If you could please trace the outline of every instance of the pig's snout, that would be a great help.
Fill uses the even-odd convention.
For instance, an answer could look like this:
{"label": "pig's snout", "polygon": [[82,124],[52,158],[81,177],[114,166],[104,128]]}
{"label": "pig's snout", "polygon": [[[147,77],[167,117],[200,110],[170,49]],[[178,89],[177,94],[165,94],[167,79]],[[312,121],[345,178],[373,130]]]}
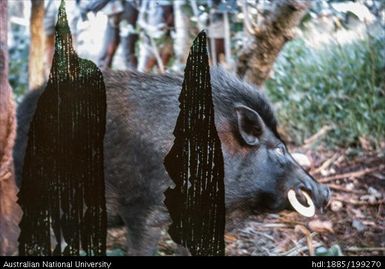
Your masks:
{"label": "pig's snout", "polygon": [[295,190],[297,194],[297,197],[302,197],[301,202],[305,200],[301,191],[303,191],[307,193],[311,198],[315,206],[322,211],[328,204],[330,199],[331,193],[330,188],[327,186],[319,183],[315,181],[315,179],[309,175],[308,176],[305,181],[301,182],[297,187]]}
{"label": "pig's snout", "polygon": [[331,192],[329,187],[325,185],[320,184],[320,188],[321,196],[323,199],[321,202],[321,208],[322,208],[326,207],[329,203],[331,195]]}

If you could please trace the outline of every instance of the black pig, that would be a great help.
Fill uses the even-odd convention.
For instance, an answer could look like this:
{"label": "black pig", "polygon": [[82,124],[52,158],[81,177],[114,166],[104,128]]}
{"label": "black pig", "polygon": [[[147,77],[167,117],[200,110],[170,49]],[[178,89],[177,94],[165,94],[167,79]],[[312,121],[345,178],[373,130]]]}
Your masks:
{"label": "black pig", "polygon": [[[168,219],[164,205],[164,192],[172,183],[165,170],[163,163],[164,158],[170,149],[174,140],[173,132],[179,111],[178,97],[182,86],[182,77],[166,75],[151,75],[133,72],[109,72],[104,73],[107,96],[107,124],[105,138],[105,168],[106,194],[109,225],[124,223],[128,230],[128,244],[129,254],[149,255],[154,254],[159,238],[161,228],[166,224]],[[239,80],[234,76],[219,69],[213,69],[211,73],[212,91],[214,101],[216,124],[223,151],[225,167],[225,190],[226,208],[256,209],[275,212],[289,207],[287,195],[289,189],[304,190],[311,196],[316,206],[323,207],[329,199],[329,189],[319,184],[294,161],[277,132],[277,123],[269,103],[257,89]],[[23,102],[19,105],[17,114],[18,120],[17,138],[14,155],[17,178],[20,185],[28,130],[38,98],[42,91],[33,91],[26,96]]]}

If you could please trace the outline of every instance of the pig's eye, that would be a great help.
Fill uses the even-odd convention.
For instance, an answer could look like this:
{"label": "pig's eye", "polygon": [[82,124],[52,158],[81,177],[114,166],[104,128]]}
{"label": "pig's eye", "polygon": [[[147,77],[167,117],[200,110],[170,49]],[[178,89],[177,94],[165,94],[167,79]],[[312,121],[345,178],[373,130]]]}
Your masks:
{"label": "pig's eye", "polygon": [[284,147],[283,146],[279,146],[274,149],[276,154],[280,156],[283,156],[285,153]]}

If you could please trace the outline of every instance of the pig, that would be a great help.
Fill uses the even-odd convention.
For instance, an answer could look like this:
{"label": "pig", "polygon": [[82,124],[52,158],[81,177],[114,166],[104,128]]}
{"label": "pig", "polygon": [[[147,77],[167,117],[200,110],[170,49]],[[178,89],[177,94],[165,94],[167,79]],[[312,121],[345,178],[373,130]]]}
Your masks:
{"label": "pig", "polygon": [[[128,255],[152,255],[156,250],[161,231],[170,223],[169,216],[164,205],[164,192],[174,185],[163,166],[164,158],[172,147],[174,139],[173,132],[179,112],[179,103],[178,98],[182,88],[183,77],[178,75],[159,75],[145,74],[134,71],[104,71],[107,100],[106,131],[104,141],[104,159],[107,213],[109,226],[126,225],[128,232]],[[225,200],[226,212],[230,212],[234,209],[273,212],[291,208],[287,195],[290,189],[297,191],[299,201],[303,201],[302,190],[309,195],[317,208],[323,208],[329,200],[330,192],[326,186],[320,184],[301,167],[292,157],[277,130],[277,121],[271,105],[261,91],[219,68],[211,68],[211,79],[216,128],[222,145],[225,173]],[[32,119],[36,104],[42,90],[37,90],[29,93],[18,107],[17,115],[18,123],[16,144],[14,150],[15,167],[18,184],[22,181],[23,160],[27,142],[29,125]]]}

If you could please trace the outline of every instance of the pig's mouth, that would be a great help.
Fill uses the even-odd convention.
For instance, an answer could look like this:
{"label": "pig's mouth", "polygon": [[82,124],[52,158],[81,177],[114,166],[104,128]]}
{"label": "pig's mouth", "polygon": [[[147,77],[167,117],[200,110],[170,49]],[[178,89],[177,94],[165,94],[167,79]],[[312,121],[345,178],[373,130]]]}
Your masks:
{"label": "pig's mouth", "polygon": [[[315,206],[313,201],[310,195],[305,191],[300,189],[298,192],[290,188],[287,194],[288,200],[290,204],[293,208],[296,211],[300,214],[306,217],[313,217],[315,214]],[[300,195],[300,201],[297,196],[297,195]]]}

